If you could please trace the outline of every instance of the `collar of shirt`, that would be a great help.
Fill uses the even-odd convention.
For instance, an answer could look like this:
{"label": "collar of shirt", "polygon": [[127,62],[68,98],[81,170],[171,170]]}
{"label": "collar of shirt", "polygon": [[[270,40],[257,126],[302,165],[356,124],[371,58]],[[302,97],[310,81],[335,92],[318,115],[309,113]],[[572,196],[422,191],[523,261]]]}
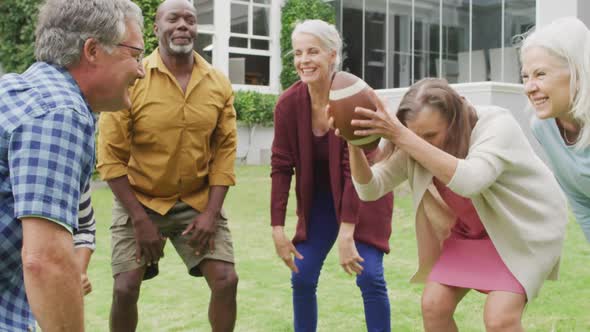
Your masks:
{"label": "collar of shirt", "polygon": [[[193,66],[193,70],[189,84],[186,92],[189,93],[192,87],[193,87],[204,77],[208,74],[212,67],[205,59],[200,56],[197,52],[193,51],[194,62]],[[170,76],[170,77],[174,77],[164,63],[160,55],[159,48],[156,48],[145,60],[146,71],[155,69]]]}
{"label": "collar of shirt", "polygon": [[[66,90],[69,94],[66,102],[74,104],[72,108],[89,116],[94,126],[96,125],[97,115],[92,109],[82,92],[78,84],[66,68],[57,65],[44,62],[37,62],[31,66],[29,70],[25,73],[33,76],[42,77],[43,80],[50,80],[52,84],[48,84],[49,87],[54,86]],[[55,96],[54,91],[48,91],[42,91],[42,93],[46,99],[47,103],[54,103],[57,102],[51,99]]]}

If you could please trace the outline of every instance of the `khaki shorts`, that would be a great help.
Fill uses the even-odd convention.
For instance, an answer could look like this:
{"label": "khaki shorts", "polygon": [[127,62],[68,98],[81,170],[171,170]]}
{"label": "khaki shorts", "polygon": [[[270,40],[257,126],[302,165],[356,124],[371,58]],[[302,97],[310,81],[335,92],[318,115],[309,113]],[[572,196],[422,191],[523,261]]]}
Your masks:
{"label": "khaki shorts", "polygon": [[[208,250],[202,255],[195,255],[195,249],[188,244],[189,234],[182,236],[182,232],[195,218],[200,213],[184,202],[177,202],[167,214],[163,216],[148,208],[144,207],[149,217],[158,227],[161,234],[166,237],[174,246],[177,252],[184,262],[190,275],[197,276],[203,276],[198,266],[205,259],[224,261],[234,263],[232,239],[223,211],[217,221],[217,229],[214,242],[216,247],[211,254]],[[132,223],[126,210],[115,197],[113,207],[111,233],[112,272],[113,276],[117,274],[142,268],[146,263],[143,257],[139,263],[135,260],[136,243]],[[144,275],[144,280],[150,279],[158,275],[158,264],[149,266]]]}

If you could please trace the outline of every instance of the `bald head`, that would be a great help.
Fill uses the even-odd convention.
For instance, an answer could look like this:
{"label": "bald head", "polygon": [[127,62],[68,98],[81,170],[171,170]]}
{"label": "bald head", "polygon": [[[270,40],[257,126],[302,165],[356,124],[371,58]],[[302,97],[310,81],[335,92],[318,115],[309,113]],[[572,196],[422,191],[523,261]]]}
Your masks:
{"label": "bald head", "polygon": [[156,21],[160,20],[167,12],[172,11],[180,11],[187,10],[192,11],[195,16],[196,14],[196,10],[194,6],[187,0],[166,0],[160,4],[157,9],[156,16]]}

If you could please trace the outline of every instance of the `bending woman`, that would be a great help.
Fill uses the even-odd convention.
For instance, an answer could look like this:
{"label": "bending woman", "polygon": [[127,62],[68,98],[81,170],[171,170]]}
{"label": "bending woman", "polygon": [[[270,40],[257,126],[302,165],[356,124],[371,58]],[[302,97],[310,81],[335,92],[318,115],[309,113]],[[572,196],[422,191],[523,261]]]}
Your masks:
{"label": "bending woman", "polygon": [[[308,20],[295,26],[292,36],[295,67],[300,79],[281,95],[275,110],[275,134],[273,143],[271,164],[272,170],[271,219],[273,238],[277,253],[292,271],[292,281],[295,331],[315,331],[317,324],[317,309],[316,290],[321,268],[328,253],[337,239],[341,266],[346,272],[357,275],[357,282],[363,297],[366,323],[368,331],[390,331],[390,308],[382,264],[383,254],[389,251],[388,239],[391,233],[393,198],[391,194],[375,202],[361,203],[354,189],[350,176],[346,143],[330,130],[326,112],[332,75],[338,63],[342,42],[335,27],[319,20]],[[298,224],[292,241],[285,235],[284,228],[286,209],[292,175],[295,170]]]}
{"label": "bending woman", "polygon": [[524,40],[521,50],[522,76],[526,94],[538,117],[532,121],[532,132],[545,152],[552,169],[567,197],[573,212],[587,239],[590,243],[590,31],[581,21],[573,17],[560,19],[532,33]]}
{"label": "bending woman", "polygon": [[375,101],[380,105],[377,112],[356,108],[370,120],[353,120],[352,124],[364,129],[355,131],[357,135],[380,135],[396,146],[394,152],[387,158],[371,167],[360,150],[349,145],[351,169],[355,187],[362,200],[376,200],[407,179],[412,191],[417,218],[416,225],[420,264],[418,279],[427,279],[421,302],[425,331],[457,331],[453,316],[456,306],[470,289],[487,294],[484,310],[484,320],[487,331],[522,331],[521,318],[526,303],[537,295],[545,279],[556,277],[567,220],[565,200],[551,172],[535,154],[519,126],[508,111],[498,107],[473,107],[442,79],[423,79],[412,86],[402,99],[396,117],[391,117],[376,96]]}

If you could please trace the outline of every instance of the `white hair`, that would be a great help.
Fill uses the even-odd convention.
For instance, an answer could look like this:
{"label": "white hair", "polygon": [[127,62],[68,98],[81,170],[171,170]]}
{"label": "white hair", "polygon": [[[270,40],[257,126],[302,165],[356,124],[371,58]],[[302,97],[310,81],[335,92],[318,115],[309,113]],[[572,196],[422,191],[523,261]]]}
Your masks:
{"label": "white hair", "polygon": [[291,35],[291,41],[296,34],[304,33],[312,35],[318,38],[325,49],[336,52],[336,57],[334,67],[337,69],[341,61],[342,40],[335,26],[324,21],[316,19],[311,20],[307,20],[297,23]]}
{"label": "white hair", "polygon": [[580,20],[574,17],[565,17],[556,20],[545,26],[540,27],[528,35],[523,41],[520,53],[521,62],[526,51],[535,47],[543,48],[562,62],[570,70],[570,111],[573,116],[581,125],[581,131],[575,147],[579,149],[584,148],[590,145],[590,31]]}
{"label": "white hair", "polygon": [[129,0],[47,0],[40,9],[36,30],[35,55],[37,60],[55,64],[66,67],[79,62],[84,43],[89,38],[94,38],[109,51],[110,51],[125,38],[126,28],[126,23],[131,22],[137,24],[143,31],[143,18],[141,10],[136,4]]}

